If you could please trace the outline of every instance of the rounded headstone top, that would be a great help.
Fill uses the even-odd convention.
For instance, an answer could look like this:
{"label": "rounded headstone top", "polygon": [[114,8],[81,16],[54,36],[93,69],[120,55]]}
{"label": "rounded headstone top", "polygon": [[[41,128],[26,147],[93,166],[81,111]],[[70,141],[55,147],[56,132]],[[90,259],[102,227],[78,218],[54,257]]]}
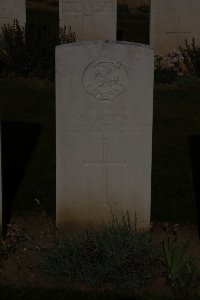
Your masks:
{"label": "rounded headstone top", "polygon": [[68,48],[92,46],[124,46],[128,47],[139,48],[148,49],[153,51],[153,48],[149,45],[139,43],[122,41],[116,41],[104,40],[100,41],[99,40],[95,41],[84,41],[72,43],[65,44],[57,46],[56,48]]}

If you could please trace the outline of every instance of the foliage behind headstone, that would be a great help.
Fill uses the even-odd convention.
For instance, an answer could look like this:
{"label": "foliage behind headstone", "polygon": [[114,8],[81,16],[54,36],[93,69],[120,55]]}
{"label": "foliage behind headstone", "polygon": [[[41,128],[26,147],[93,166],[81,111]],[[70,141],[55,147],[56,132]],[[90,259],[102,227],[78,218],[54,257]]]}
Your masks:
{"label": "foliage behind headstone", "polygon": [[61,44],[73,42],[76,40],[75,33],[72,33],[70,28],[68,33],[66,32],[66,28],[61,29],[57,28],[53,29],[46,24],[32,23],[25,24],[25,27],[20,27],[16,19],[12,25],[4,25],[0,37],[0,73],[10,73],[10,72],[46,78],[50,79],[54,78],[55,68],[55,46]]}
{"label": "foliage behind headstone", "polygon": [[196,45],[196,42],[194,38],[193,37],[191,44],[186,40],[185,43],[185,48],[181,47],[180,48],[182,54],[184,58],[184,62],[186,65],[190,73],[198,77],[200,77],[200,45]]}

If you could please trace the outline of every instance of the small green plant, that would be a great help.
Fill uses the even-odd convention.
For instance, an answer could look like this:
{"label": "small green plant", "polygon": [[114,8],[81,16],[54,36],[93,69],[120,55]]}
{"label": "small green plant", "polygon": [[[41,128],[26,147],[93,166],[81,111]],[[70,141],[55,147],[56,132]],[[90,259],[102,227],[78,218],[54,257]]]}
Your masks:
{"label": "small green plant", "polygon": [[163,264],[164,264],[169,282],[175,295],[179,297],[187,297],[196,295],[200,286],[200,271],[196,264],[192,259],[192,258],[187,256],[186,253],[187,245],[181,243],[177,241],[177,236],[167,236],[163,241],[163,248],[164,256],[162,260]]}
{"label": "small green plant", "polygon": [[26,63],[25,61],[26,57],[25,52],[26,51],[25,46],[25,37],[23,28],[20,27],[16,19],[13,23],[12,25],[8,24],[3,26],[1,35],[0,36],[0,50],[1,68],[6,69],[6,68],[11,69],[9,68],[15,69],[16,72],[22,71],[23,68]]}
{"label": "small green plant", "polygon": [[181,47],[180,48],[181,53],[184,58],[184,62],[189,72],[193,75],[200,77],[200,45],[196,45],[196,42],[194,38],[193,37],[191,44],[186,40],[185,41],[185,48]]}
{"label": "small green plant", "polygon": [[155,55],[154,72],[155,82],[160,83],[170,83],[174,82],[178,79],[176,78],[182,77],[185,75],[183,65],[183,59],[184,59],[180,52],[174,52],[174,51],[165,56],[159,55]]}
{"label": "small green plant", "polygon": [[127,213],[117,217],[113,216],[110,223],[103,224],[100,231],[90,228],[82,233],[71,236],[66,236],[58,235],[56,239],[55,244],[51,249],[45,251],[45,263],[44,267],[45,271],[59,281],[64,280],[81,282],[95,286],[104,286],[108,285],[120,289],[138,289],[143,286],[145,282],[150,276],[149,267],[153,259],[151,244],[151,239],[149,233],[136,230],[135,225],[131,222],[129,214]]}

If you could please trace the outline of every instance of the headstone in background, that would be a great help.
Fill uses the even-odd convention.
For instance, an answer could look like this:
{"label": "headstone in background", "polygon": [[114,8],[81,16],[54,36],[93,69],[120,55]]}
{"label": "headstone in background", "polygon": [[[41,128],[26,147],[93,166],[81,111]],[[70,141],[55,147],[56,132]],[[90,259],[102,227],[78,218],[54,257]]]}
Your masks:
{"label": "headstone in background", "polygon": [[179,50],[179,46],[185,47],[185,41],[186,39],[191,43],[193,36],[198,44],[200,43],[199,24],[200,25],[199,17],[200,13],[200,1],[196,0],[151,0],[151,13],[150,36],[150,45],[155,49],[155,54],[159,54],[166,55],[171,52]]}
{"label": "headstone in background", "polygon": [[117,20],[117,0],[59,0],[59,8],[60,28],[66,26],[67,32],[71,26],[73,32],[75,32],[76,36],[76,41],[87,40],[116,40]]}
{"label": "headstone in background", "polygon": [[133,220],[136,214],[138,227],[147,228],[150,223],[151,189],[152,124],[153,106],[153,63],[154,59],[153,52],[150,47],[132,43],[96,41],[76,43],[56,47],[56,145],[57,149],[56,160],[56,190],[57,195],[56,204],[57,225],[59,229],[71,231],[83,229],[88,224],[96,225],[102,221],[108,221],[111,216],[111,212],[116,215],[128,210]]}
{"label": "headstone in background", "polygon": [[19,23],[20,26],[24,26],[24,25],[26,22],[26,5],[25,0],[0,0],[0,29],[5,24],[13,24],[14,19],[17,19]]}

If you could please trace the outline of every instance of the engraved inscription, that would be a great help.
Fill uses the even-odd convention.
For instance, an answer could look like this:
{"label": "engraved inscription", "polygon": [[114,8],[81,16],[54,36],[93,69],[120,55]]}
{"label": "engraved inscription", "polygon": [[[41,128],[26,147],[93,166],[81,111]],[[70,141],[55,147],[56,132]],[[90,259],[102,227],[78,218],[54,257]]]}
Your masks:
{"label": "engraved inscription", "polygon": [[118,96],[124,92],[127,86],[128,82],[128,76],[127,72],[121,63],[119,62],[112,61],[108,59],[104,59],[97,62],[92,63],[88,66],[84,72],[83,77],[83,85],[85,89],[89,94],[93,95],[96,99],[101,101],[104,100],[109,100],[107,101],[115,100]]}
{"label": "engraved inscription", "polygon": [[141,123],[141,122],[137,117],[137,115],[129,112],[118,113],[94,114],[88,112],[86,115],[86,113],[80,114],[77,115],[72,113],[68,113],[66,118],[67,122],[67,130],[69,131],[73,130],[88,131],[131,131],[136,129],[134,128],[137,128],[150,125],[147,123]]}
{"label": "engraved inscription", "polygon": [[86,16],[89,16],[99,12],[111,12],[112,10],[112,0],[66,0],[64,1],[65,13],[81,13]]}

